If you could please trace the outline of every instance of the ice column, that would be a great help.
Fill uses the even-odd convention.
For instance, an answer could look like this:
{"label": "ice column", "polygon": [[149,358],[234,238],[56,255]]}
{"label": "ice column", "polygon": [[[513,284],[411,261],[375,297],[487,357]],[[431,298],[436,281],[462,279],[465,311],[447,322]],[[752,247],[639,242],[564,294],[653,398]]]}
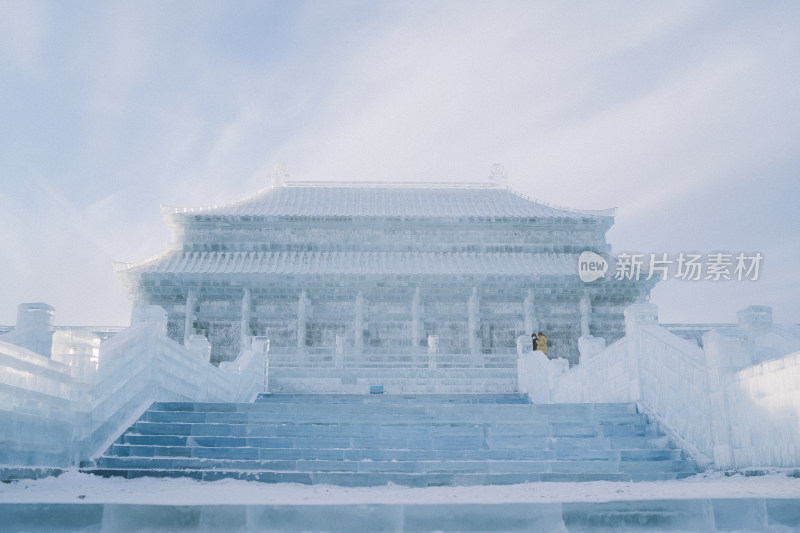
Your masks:
{"label": "ice column", "polygon": [[579,303],[581,319],[581,336],[590,336],[590,327],[591,303],[588,291],[584,291]]}
{"label": "ice column", "polygon": [[335,340],[335,358],[334,362],[336,370],[343,368],[344,345],[345,341],[345,337],[340,335],[336,335]]}
{"label": "ice column", "polygon": [[184,345],[186,345],[190,337],[195,333],[193,325],[194,319],[194,311],[196,300],[196,292],[193,290],[189,290],[187,295],[186,308],[186,313],[184,333]]}
{"label": "ice column", "polygon": [[415,290],[412,302],[411,344],[412,352],[418,352],[422,338],[421,315],[422,315],[421,294],[420,288],[418,286]]}
{"label": "ice column", "polygon": [[477,335],[479,316],[479,300],[477,292],[477,287],[473,287],[472,293],[468,303],[468,329],[470,352],[473,356],[479,354],[479,341]]}
{"label": "ice column", "polygon": [[364,320],[364,300],[362,292],[359,291],[356,298],[355,305],[354,332],[354,349],[356,355],[363,355],[363,342]]}
{"label": "ice column", "polygon": [[297,349],[300,354],[305,352],[308,307],[310,302],[306,295],[306,291],[302,291],[298,301],[298,315],[297,338]]}
{"label": "ice column", "polygon": [[250,289],[246,288],[243,295],[241,317],[241,326],[240,337],[241,349],[243,350],[247,348],[249,344],[250,332],[249,324],[250,318],[251,296]]}
{"label": "ice column", "polygon": [[539,326],[535,313],[535,297],[532,289],[529,289],[527,296],[523,301],[524,315],[524,324],[525,332],[529,335],[533,333],[538,332]]}
{"label": "ice column", "polygon": [[428,335],[428,367],[432,369],[437,368],[436,356],[439,350],[439,335]]}

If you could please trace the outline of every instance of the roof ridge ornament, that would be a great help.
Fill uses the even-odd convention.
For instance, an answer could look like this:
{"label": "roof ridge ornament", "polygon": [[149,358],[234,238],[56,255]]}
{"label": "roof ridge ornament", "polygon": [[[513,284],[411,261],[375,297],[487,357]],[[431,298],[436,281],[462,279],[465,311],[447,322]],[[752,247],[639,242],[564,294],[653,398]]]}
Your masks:
{"label": "roof ridge ornament", "polygon": [[507,183],[507,172],[503,165],[499,163],[494,163],[492,167],[491,173],[489,177],[489,181],[497,186],[506,187]]}
{"label": "roof ridge ornament", "polygon": [[282,187],[286,185],[286,181],[289,176],[288,171],[288,165],[285,163],[276,163],[270,173],[270,181],[272,187]]}

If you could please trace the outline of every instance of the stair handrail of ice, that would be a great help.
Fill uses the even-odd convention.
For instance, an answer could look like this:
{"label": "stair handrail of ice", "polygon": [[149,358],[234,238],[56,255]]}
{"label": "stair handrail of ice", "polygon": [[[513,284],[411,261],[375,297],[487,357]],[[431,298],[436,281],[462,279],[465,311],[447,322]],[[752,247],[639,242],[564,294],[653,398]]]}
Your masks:
{"label": "stair handrail of ice", "polygon": [[0,440],[5,446],[0,465],[65,467],[77,465],[101,453],[156,400],[242,402],[253,401],[259,392],[265,392],[268,342],[258,338],[247,342],[236,360],[216,367],[211,364],[206,353],[191,350],[166,337],[166,314],[161,308],[145,306],[131,325],[101,345],[99,339],[88,330],[57,331],[54,335],[51,358],[0,340],[0,392],[10,398],[19,398],[0,407]]}
{"label": "stair handrail of ice", "polygon": [[[658,325],[657,306],[650,304],[635,304],[626,309],[626,336],[553,379],[549,401],[542,392],[522,391],[523,383],[530,383],[533,379],[520,373],[521,392],[527,392],[533,401],[576,402],[637,402],[658,420],[663,429],[687,448],[700,463],[712,464],[719,469],[758,467],[800,467],[800,409],[796,401],[800,389],[800,328],[772,326],[770,311],[768,324],[752,326],[747,324],[709,331],[703,337],[703,349]],[[740,317],[767,312],[769,308],[751,307],[740,312]],[[541,364],[537,371],[544,372]]]}
{"label": "stair handrail of ice", "polygon": [[[631,398],[636,397],[634,390],[638,388],[638,379],[629,360],[629,343],[627,338],[623,337],[600,352],[593,357],[581,359],[579,363],[558,377],[553,384],[552,399],[553,403],[623,403],[632,401]],[[598,383],[598,376],[605,376],[608,380],[600,387]]]}
{"label": "stair handrail of ice", "polygon": [[171,401],[215,401],[220,402],[253,401],[258,393],[264,391],[264,372],[266,351],[257,352],[252,345],[243,350],[236,360],[216,367],[209,362],[210,351],[192,351],[166,336],[166,313],[160,308],[150,308],[151,314],[164,316],[156,319],[149,317],[120,333],[103,345],[95,383],[91,409],[91,426],[86,447],[91,457],[100,453],[130,425],[154,400]]}
{"label": "stair handrail of ice", "polygon": [[527,395],[533,403],[551,403],[556,378],[570,368],[567,360],[562,358],[550,359],[542,352],[538,350],[534,351],[529,337],[523,335],[517,338],[517,350],[518,356],[517,365],[518,387],[519,393]]}

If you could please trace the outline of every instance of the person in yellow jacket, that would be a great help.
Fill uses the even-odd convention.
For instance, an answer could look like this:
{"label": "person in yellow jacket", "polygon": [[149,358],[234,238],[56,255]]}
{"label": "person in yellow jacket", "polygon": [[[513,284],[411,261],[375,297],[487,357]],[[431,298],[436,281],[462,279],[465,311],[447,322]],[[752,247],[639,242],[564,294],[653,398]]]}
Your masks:
{"label": "person in yellow jacket", "polygon": [[538,334],[538,340],[536,344],[537,349],[547,355],[547,339],[543,332],[539,331]]}

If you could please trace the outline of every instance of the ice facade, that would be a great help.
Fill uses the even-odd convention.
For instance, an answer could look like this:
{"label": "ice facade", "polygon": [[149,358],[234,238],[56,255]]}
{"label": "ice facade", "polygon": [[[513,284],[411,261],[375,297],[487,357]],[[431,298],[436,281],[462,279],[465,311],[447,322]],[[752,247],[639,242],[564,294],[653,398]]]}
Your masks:
{"label": "ice facade", "polygon": [[159,305],[168,311],[168,336],[181,343],[192,334],[206,335],[212,347],[212,360],[216,363],[234,358],[248,335],[269,337],[273,377],[291,379],[292,367],[329,382],[325,391],[342,390],[345,369],[352,380],[356,369],[372,368],[376,379],[387,379],[394,370],[405,372],[405,383],[451,369],[464,375],[463,392],[514,392],[515,379],[497,382],[491,391],[469,382],[469,373],[516,371],[516,338],[540,329],[548,335],[551,356],[578,363],[581,328],[612,342],[624,335],[623,308],[648,296],[652,282],[608,279],[586,286],[576,277],[578,255],[585,250],[607,255],[611,249],[604,236],[613,223],[613,213],[556,208],[528,200],[495,182],[484,184],[369,184],[282,182],[248,199],[225,206],[199,209],[164,209],[164,216],[174,235],[169,252],[139,265],[120,265],[120,273],[138,304]]}

